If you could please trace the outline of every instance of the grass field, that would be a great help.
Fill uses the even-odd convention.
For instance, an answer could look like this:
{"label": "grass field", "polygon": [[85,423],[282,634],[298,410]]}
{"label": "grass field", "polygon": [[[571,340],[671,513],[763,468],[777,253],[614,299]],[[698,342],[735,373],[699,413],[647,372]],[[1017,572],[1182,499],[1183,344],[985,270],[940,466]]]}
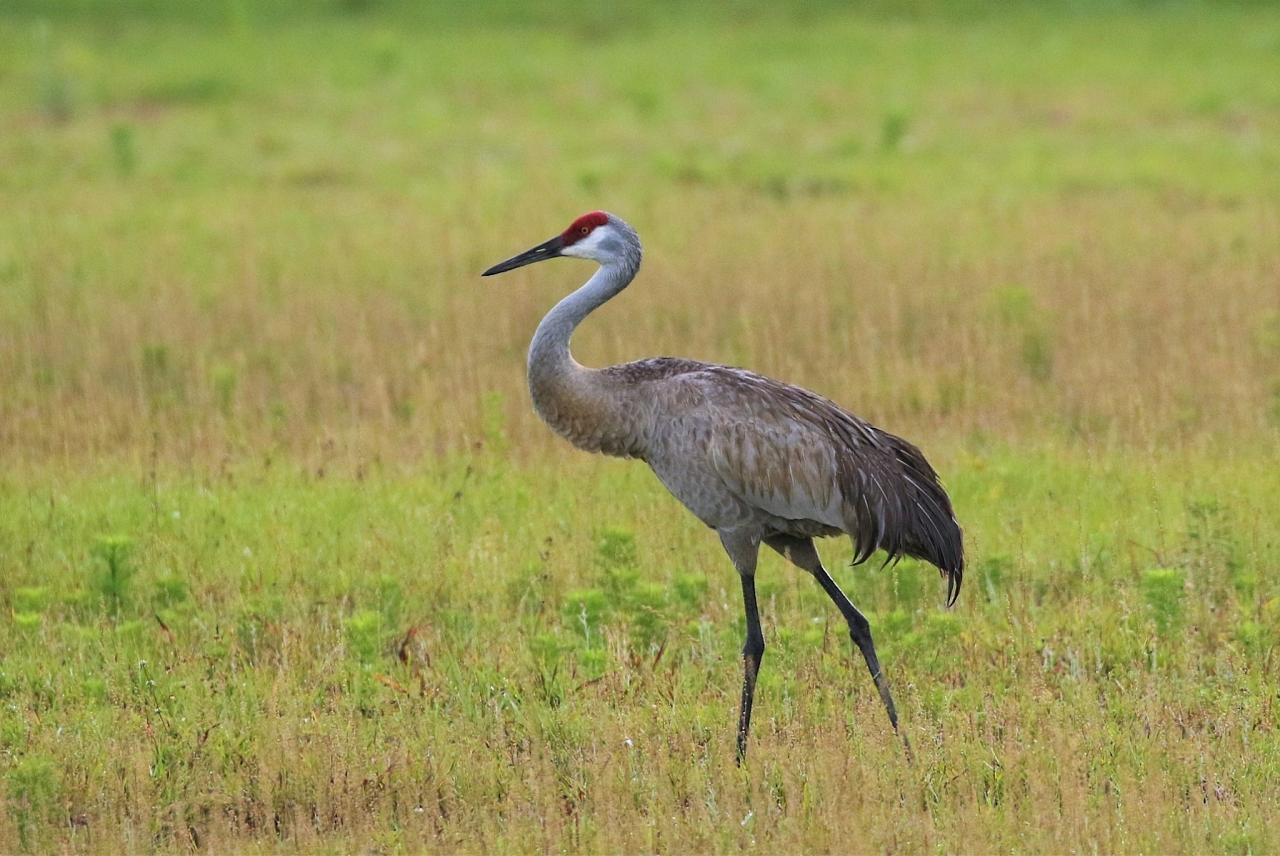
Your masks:
{"label": "grass field", "polygon": [[[0,18],[0,851],[511,851],[1278,852],[1280,840],[1280,119],[1280,10],[1264,4],[831,5],[471,5],[183,3],[9,2]],[[718,543],[638,464],[587,457],[559,441],[531,414],[523,354],[540,314],[590,271],[570,260],[483,282],[477,273],[599,206],[626,216],[646,241],[640,280],[578,333],[576,356],[591,365],[666,353],[739,364],[816,389],[925,448],[953,495],[971,560],[958,605],[943,610],[943,584],[922,564],[850,568],[847,542],[822,546],[835,577],[869,615],[916,757],[909,763],[831,606],[812,581],[766,556],[759,583],[767,639],[749,764],[733,765],[742,626],[737,580]]]}

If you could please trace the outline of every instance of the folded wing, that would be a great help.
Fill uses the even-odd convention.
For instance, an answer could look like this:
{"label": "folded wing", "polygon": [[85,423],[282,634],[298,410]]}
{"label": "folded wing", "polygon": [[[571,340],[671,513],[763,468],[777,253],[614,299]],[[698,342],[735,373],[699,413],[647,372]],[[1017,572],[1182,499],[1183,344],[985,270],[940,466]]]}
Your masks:
{"label": "folded wing", "polygon": [[812,522],[848,533],[855,544],[855,564],[865,561],[879,548],[892,560],[904,554],[933,563],[948,580],[948,603],[954,602],[963,576],[962,534],[936,474],[915,445],[874,427],[815,393],[743,370],[720,366],[708,366],[681,377],[683,382],[697,385],[703,407],[716,429],[710,432],[708,454],[713,468],[729,490],[745,502],[783,520]]}

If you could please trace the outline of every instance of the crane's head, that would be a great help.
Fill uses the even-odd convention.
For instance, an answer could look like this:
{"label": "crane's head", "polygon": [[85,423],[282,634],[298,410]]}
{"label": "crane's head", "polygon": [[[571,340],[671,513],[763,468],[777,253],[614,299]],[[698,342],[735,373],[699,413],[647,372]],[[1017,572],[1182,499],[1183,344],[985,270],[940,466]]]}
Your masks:
{"label": "crane's head", "polygon": [[633,229],[619,218],[602,211],[591,211],[577,218],[560,234],[526,251],[493,266],[483,272],[482,277],[504,272],[536,262],[563,256],[589,259],[604,264],[632,259],[639,265],[640,244]]}

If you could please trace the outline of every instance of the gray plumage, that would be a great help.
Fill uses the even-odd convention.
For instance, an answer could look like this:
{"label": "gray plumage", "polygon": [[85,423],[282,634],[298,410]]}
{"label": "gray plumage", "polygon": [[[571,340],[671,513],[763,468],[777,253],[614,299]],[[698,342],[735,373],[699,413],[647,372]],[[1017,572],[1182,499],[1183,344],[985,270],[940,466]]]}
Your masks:
{"label": "gray plumage", "polygon": [[932,468],[915,446],[862,420],[813,392],[741,369],[674,358],[656,358],[604,369],[603,374],[635,389],[648,412],[648,431],[637,433],[633,447],[613,451],[646,460],[667,486],[711,528],[758,526],[762,538],[776,534],[805,538],[849,534],[855,546],[854,565],[864,562],[878,549],[885,550],[888,562],[904,554],[931,562],[948,578],[948,603],[954,602],[964,573],[961,540],[948,498]]}
{"label": "gray plumage", "polygon": [[954,603],[964,575],[962,537],[949,500],[933,469],[915,446],[868,423],[813,392],[738,368],[664,356],[595,370],[578,365],[569,352],[569,336],[586,315],[624,289],[639,269],[642,253],[636,232],[617,216],[594,211],[578,219],[562,235],[486,271],[486,275],[559,255],[588,258],[602,265],[586,284],[559,302],[541,322],[529,350],[528,378],[535,409],[553,430],[583,450],[644,460],[673,495],[717,533],[742,577],[748,622],[743,700],[738,737],[739,759],[744,755],[756,674],[764,647],[755,604],[754,575],[758,545],[767,544],[816,577],[848,620],[852,638],[866,659],[896,730],[897,716],[871,641],[869,625],[822,568],[810,539],[847,533],[853,542],[855,565],[883,549],[887,562],[906,554],[936,565],[947,581],[947,605]]}

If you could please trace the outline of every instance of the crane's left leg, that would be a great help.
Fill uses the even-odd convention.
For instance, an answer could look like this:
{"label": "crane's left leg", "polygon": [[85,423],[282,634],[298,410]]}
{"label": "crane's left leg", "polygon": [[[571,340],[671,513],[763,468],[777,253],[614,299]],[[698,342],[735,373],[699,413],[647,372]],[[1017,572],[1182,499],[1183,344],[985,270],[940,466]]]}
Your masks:
{"label": "crane's left leg", "polygon": [[770,536],[764,542],[798,567],[812,574],[835,604],[847,622],[852,640],[862,654],[882,700],[894,731],[898,733],[898,719],[895,706],[888,683],[878,660],[867,619],[846,596],[824,568],[811,539],[783,536]]}
{"label": "crane's left leg", "polygon": [[721,531],[720,536],[724,547],[740,575],[742,586],[746,624],[746,636],[743,649],[744,676],[737,739],[736,763],[740,766],[745,758],[758,671],[765,647],[756,598],[754,577],[758,558],[759,541],[757,537],[735,532]]}

